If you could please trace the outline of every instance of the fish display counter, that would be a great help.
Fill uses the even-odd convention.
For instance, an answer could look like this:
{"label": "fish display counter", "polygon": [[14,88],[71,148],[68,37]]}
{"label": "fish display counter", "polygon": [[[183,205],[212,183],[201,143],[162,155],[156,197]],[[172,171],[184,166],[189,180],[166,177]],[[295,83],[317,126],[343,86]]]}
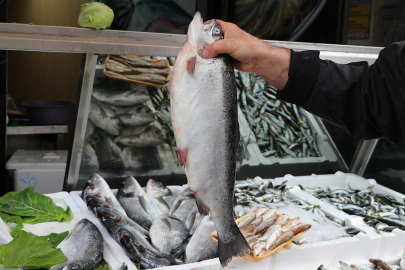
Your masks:
{"label": "fish display counter", "polygon": [[[300,176],[287,175],[277,179],[265,179],[258,177],[241,181],[236,184],[236,215],[244,217],[237,220],[239,228],[252,248],[252,254],[241,258],[233,258],[228,267],[235,269],[372,269],[373,265],[397,265],[403,256],[405,236],[405,225],[402,221],[405,196],[377,184],[374,179],[365,179],[356,175],[339,172],[335,174]],[[199,215],[195,198],[186,185],[180,186],[166,186],[152,179],[143,187],[132,177],[128,177],[119,189],[111,189],[101,176],[94,174],[89,180],[88,185],[82,190],[43,195],[35,193],[29,189],[8,194],[2,197],[0,207],[2,211],[14,212],[4,207],[7,200],[19,201],[25,197],[31,198],[32,210],[36,217],[23,217],[24,224],[18,229],[38,236],[63,234],[55,245],[67,256],[73,249],[72,258],[79,258],[78,254],[88,249],[96,250],[85,254],[84,258],[103,258],[109,269],[223,269],[217,256],[216,229],[211,219]],[[0,220],[0,245],[18,245],[18,238],[6,237],[8,226],[15,227],[15,220],[2,213],[5,224]],[[89,237],[96,238],[98,234],[103,247],[98,247],[97,241],[89,241],[85,249],[68,248]],[[37,210],[46,200],[50,200],[45,215]],[[70,259],[71,265],[84,263]],[[0,264],[4,265],[3,255],[0,251]],[[168,214],[154,216],[153,211]],[[39,224],[28,224],[27,222],[43,222]],[[372,210],[373,205],[380,207]],[[50,269],[60,269],[55,266]]]}
{"label": "fish display counter", "polygon": [[[82,188],[88,176],[97,171],[114,187],[118,187],[121,181],[128,175],[133,175],[144,184],[150,177],[169,184],[186,184],[185,173],[178,160],[177,148],[171,120],[170,97],[171,85],[169,80],[176,57],[140,57],[127,55],[111,56],[98,56],[94,70],[88,70],[93,76],[87,95],[80,99],[79,104],[83,112],[88,111],[88,116],[78,117],[77,125],[82,125],[82,130],[76,129],[70,163],[78,164],[68,172],[75,181],[75,188]],[[347,167],[323,124],[318,118],[295,106],[275,99],[275,89],[257,75],[235,71],[237,80],[238,98],[238,116],[240,139],[237,155],[237,179],[243,179],[255,173],[267,177],[274,177],[293,172],[297,175],[304,175],[312,173],[329,173],[337,171],[347,171]],[[137,74],[137,80],[129,79],[132,74]],[[75,151],[76,146],[83,150]]]}

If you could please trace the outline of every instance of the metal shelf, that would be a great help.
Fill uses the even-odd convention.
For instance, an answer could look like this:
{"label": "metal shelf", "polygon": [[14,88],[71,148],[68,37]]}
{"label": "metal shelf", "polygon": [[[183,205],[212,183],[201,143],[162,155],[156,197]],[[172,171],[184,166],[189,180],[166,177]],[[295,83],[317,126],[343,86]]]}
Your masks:
{"label": "metal shelf", "polygon": [[7,135],[24,135],[43,134],[59,134],[68,133],[68,126],[64,125],[53,125],[51,126],[7,126]]}

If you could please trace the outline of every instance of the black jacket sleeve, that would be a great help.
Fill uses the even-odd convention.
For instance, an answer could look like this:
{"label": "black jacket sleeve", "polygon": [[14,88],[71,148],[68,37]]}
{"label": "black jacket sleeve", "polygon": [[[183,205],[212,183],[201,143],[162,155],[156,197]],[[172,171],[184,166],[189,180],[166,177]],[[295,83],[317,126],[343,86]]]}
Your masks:
{"label": "black jacket sleeve", "polygon": [[296,104],[308,111],[332,122],[346,129],[355,137],[359,139],[370,139],[384,137],[394,143],[405,143],[405,41],[389,45],[381,51],[378,58],[373,65],[369,66],[367,62],[355,62],[347,64],[339,64],[326,60],[319,60],[319,51],[307,51],[299,52],[291,51],[291,56],[288,81],[284,89],[278,92],[277,97],[282,100]]}

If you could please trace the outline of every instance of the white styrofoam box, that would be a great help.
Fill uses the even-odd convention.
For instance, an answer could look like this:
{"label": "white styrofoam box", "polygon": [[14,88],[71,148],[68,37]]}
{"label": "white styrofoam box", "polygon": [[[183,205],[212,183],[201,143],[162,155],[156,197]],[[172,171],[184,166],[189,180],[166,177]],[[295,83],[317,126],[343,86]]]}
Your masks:
{"label": "white styrofoam box", "polygon": [[[371,190],[375,193],[392,196],[397,200],[401,202],[405,199],[405,195],[402,194],[380,185],[373,179],[366,179],[357,175],[348,173],[336,172],[335,174],[323,175],[299,176],[295,177],[291,175],[287,175],[284,177],[274,179],[276,185],[284,180],[288,180],[288,185],[296,185],[300,184],[306,187],[319,187],[323,188],[330,187],[348,188],[349,184],[351,188],[361,190],[372,186]],[[342,211],[338,211],[341,212],[340,217],[344,219],[348,225],[352,225],[366,232],[368,236],[381,237],[377,258],[395,259],[401,256],[405,243],[405,231],[397,229],[390,232],[383,232],[377,233],[375,229],[364,223],[361,217],[346,214]],[[318,201],[322,208],[328,212],[335,208],[331,205],[324,202],[313,197],[308,194],[310,196],[302,195],[312,202]],[[312,199],[307,198],[312,197]]]}
{"label": "white styrofoam box", "polygon": [[68,150],[62,150],[48,151],[44,150],[17,150],[8,161],[6,164],[6,170],[13,170],[14,178],[14,190],[22,190],[28,187],[33,187],[36,192],[44,194],[59,192],[63,190],[63,186]]}
{"label": "white styrofoam box", "polygon": [[[85,218],[71,197],[68,192],[57,192],[59,193],[45,194],[53,200],[55,204],[65,209],[66,210],[68,206],[73,220],[61,222],[54,221],[35,224],[28,224],[24,223],[23,230],[33,233],[39,236],[48,235],[51,233],[59,233],[67,231],[71,231],[77,222],[78,222],[83,218]],[[111,254],[104,240],[104,258],[109,267],[110,270],[114,269],[123,262],[111,255]]]}

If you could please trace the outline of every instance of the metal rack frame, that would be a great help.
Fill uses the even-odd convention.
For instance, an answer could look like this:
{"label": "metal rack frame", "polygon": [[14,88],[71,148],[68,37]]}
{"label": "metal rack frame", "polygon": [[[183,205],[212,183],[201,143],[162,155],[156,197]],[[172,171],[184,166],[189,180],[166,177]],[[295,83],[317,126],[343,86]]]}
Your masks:
{"label": "metal rack frame", "polygon": [[[185,35],[137,32],[106,30],[98,31],[88,29],[67,27],[41,26],[25,24],[5,23],[0,23],[0,50],[24,51],[59,52],[68,53],[87,53],[80,97],[86,105],[78,108],[78,116],[75,125],[76,131],[71,156],[78,156],[77,160],[69,163],[66,173],[64,189],[68,191],[74,190],[77,183],[83,145],[79,145],[83,142],[85,130],[82,119],[88,117],[89,106],[96,67],[97,54],[126,54],[160,56],[177,56],[186,37]],[[321,59],[328,59],[341,64],[358,61],[366,61],[371,65],[377,58],[382,47],[371,47],[289,42],[263,40],[268,44],[298,51],[305,50],[319,50]],[[369,160],[373,149],[366,150],[373,144],[363,144],[362,149],[366,156],[362,155],[361,160]],[[366,163],[359,167],[365,168]]]}

